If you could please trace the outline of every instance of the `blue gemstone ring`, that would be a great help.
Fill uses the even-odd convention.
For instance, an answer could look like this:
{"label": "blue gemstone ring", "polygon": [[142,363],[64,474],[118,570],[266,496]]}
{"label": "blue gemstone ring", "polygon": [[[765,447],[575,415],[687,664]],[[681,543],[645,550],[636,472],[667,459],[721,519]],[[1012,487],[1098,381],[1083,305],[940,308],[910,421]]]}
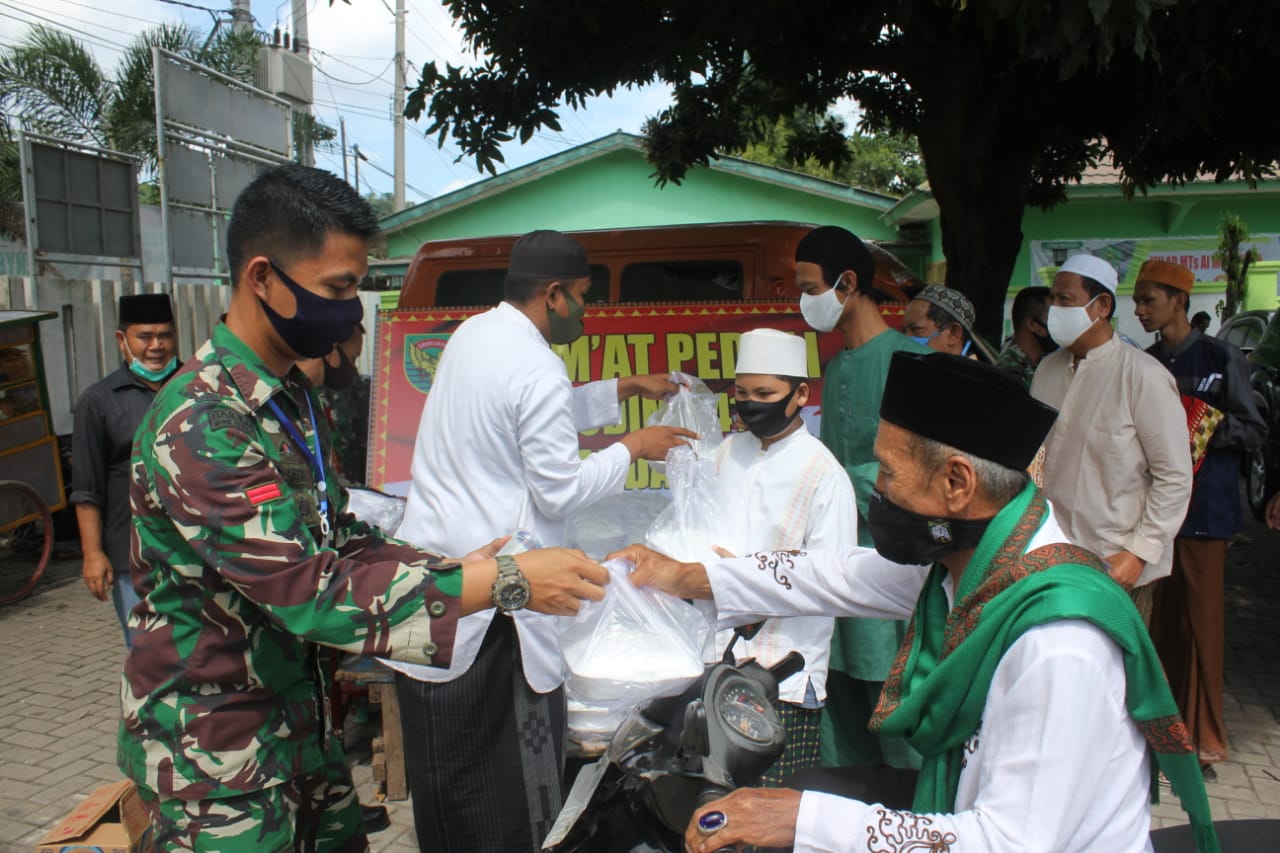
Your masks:
{"label": "blue gemstone ring", "polygon": [[724,828],[727,824],[727,817],[724,812],[718,811],[710,811],[699,816],[697,823],[699,831],[704,834],[711,834]]}

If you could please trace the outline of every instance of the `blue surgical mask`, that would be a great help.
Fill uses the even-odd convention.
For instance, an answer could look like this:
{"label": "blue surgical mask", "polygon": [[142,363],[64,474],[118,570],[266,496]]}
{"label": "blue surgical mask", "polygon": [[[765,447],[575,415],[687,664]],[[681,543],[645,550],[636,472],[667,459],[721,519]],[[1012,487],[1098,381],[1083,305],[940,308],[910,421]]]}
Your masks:
{"label": "blue surgical mask", "polygon": [[359,298],[333,299],[320,296],[308,290],[289,277],[274,261],[269,261],[273,270],[294,296],[296,306],[295,315],[289,319],[275,312],[264,300],[259,300],[267,317],[286,345],[302,358],[317,358],[327,355],[335,345],[350,338],[356,325],[363,317],[363,309]]}
{"label": "blue surgical mask", "polygon": [[928,346],[930,341],[939,335],[943,330],[939,329],[931,335],[927,336],[921,336],[907,335],[908,338],[913,341],[922,346]]}

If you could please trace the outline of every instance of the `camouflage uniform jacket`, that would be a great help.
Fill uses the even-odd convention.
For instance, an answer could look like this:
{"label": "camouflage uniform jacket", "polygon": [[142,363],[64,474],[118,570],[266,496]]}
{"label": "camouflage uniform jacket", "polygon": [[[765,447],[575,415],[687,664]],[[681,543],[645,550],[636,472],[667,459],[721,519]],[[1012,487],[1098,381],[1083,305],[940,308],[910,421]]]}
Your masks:
{"label": "camouflage uniform jacket", "polygon": [[[455,566],[386,536],[345,513],[347,492],[333,485],[336,513],[330,547],[322,547],[317,483],[307,456],[294,445],[267,402],[272,398],[311,445],[314,431],[306,409],[307,381],[295,367],[283,380],[272,375],[252,350],[221,324],[208,342],[157,397],[136,435],[130,496],[134,521],[130,566],[143,602],[130,623],[139,633],[124,667],[118,761],[126,776],[157,795],[188,800],[222,798],[259,790],[321,768],[325,758],[327,678],[318,662],[318,645],[423,664],[449,666],[460,608],[461,574]],[[330,454],[325,452],[326,482],[336,484]],[[328,430],[320,424],[322,446]]]}
{"label": "camouflage uniform jacket", "polygon": [[1035,373],[1035,367],[1020,347],[1011,339],[998,354],[996,366],[1003,370],[1012,377],[1022,381],[1025,387],[1029,389]]}

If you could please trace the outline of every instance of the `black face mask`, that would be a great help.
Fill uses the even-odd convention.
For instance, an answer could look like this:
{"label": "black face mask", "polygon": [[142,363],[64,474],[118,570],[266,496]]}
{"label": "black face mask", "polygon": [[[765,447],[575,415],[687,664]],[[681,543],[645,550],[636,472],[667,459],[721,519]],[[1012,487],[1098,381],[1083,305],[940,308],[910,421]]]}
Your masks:
{"label": "black face mask", "polygon": [[357,373],[356,366],[347,356],[344,350],[340,346],[337,350],[339,357],[339,364],[335,367],[330,365],[327,358],[324,362],[324,385],[332,390],[343,391],[350,389],[354,383]]}
{"label": "black face mask", "polygon": [[798,413],[788,416],[786,410],[798,387],[784,398],[773,402],[763,402],[748,400],[736,400],[735,404],[738,415],[744,424],[751,433],[762,440],[777,435],[785,430],[792,422]]}
{"label": "black face mask", "polygon": [[975,548],[984,534],[991,520],[967,520],[939,518],[917,514],[896,505],[876,489],[870,497],[867,521],[877,552],[890,561],[903,564],[926,565],[936,562],[955,552]]}
{"label": "black face mask", "polygon": [[348,339],[352,335],[355,325],[363,318],[363,309],[359,298],[333,299],[320,296],[304,288],[271,261],[271,268],[294,296],[296,308],[294,317],[286,318],[279,314],[263,300],[259,300],[268,319],[285,344],[302,358],[317,358],[327,355],[335,345]]}
{"label": "black face mask", "polygon": [[1059,346],[1047,332],[1047,325],[1044,322],[1039,324],[1046,329],[1045,335],[1032,333],[1042,351],[1042,355],[1047,355],[1057,350]]}

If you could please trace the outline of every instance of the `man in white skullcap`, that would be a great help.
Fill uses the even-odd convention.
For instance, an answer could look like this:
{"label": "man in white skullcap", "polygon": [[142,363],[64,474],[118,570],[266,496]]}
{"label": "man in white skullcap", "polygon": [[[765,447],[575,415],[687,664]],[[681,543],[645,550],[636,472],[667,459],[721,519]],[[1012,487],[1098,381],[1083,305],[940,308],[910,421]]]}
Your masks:
{"label": "man in white skullcap", "polygon": [[[758,329],[742,334],[736,361],[735,396],[737,416],[748,432],[731,434],[716,453],[716,505],[722,510],[714,541],[725,552],[735,554],[812,549],[844,551],[857,545],[857,505],[850,477],[829,449],[806,429],[799,412],[810,399],[808,351],[804,337],[770,329]],[[780,683],[776,709],[787,730],[787,749],[763,779],[765,785],[775,785],[792,772],[819,765],[819,735],[834,622],[830,615],[767,619],[749,642],[739,642],[734,651],[739,658],[752,657],[769,667],[794,650],[805,656],[805,669]],[[718,636],[717,652],[721,652],[733,635],[727,629]]]}
{"label": "man in white skullcap", "polygon": [[1172,544],[1186,513],[1191,491],[1191,460],[1185,414],[1172,376],[1155,358],[1119,340],[1110,323],[1116,304],[1117,272],[1108,262],[1086,253],[1069,257],[1056,274],[1050,290],[1049,334],[1062,348],[1041,360],[1030,388],[1034,397],[1061,411],[1045,443],[1043,486],[1070,541],[1106,558],[1113,578],[1130,592],[1145,621],[1150,621],[1152,583],[1171,574]]}

